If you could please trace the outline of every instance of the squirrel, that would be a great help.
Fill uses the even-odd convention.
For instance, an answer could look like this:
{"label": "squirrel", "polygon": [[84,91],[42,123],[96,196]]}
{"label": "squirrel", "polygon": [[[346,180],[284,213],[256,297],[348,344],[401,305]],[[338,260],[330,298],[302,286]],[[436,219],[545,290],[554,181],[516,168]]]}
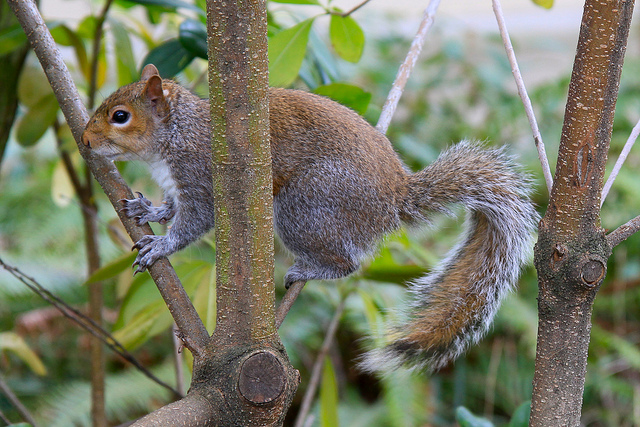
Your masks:
{"label": "squirrel", "polygon": [[[466,140],[447,149],[426,169],[412,174],[400,159],[388,139],[355,112],[327,98],[298,90],[269,88],[269,119],[272,162],[275,230],[286,248],[296,256],[285,276],[286,287],[297,281],[343,278],[357,270],[365,257],[372,255],[383,236],[398,229],[402,224],[427,223],[432,212],[450,213],[448,205],[461,202],[469,211],[465,237],[433,272],[411,284],[407,323],[389,330],[391,343],[366,355],[360,366],[370,370],[384,370],[405,365],[432,371],[443,367],[480,339],[488,329],[503,297],[513,288],[527,256],[538,215],[529,197],[531,183],[504,149],[487,149]],[[161,78],[156,67],[150,64],[143,69],[140,81],[120,88],[103,102],[89,121],[81,139],[86,146],[111,160],[142,160],[149,165],[152,176],[164,191],[164,204],[157,208],[141,194],[131,200],[123,200],[125,214],[140,223],[174,221],[166,236],[145,236],[134,244],[139,251],[134,265],[138,272],[193,242],[214,226],[209,103],[173,81]]]}

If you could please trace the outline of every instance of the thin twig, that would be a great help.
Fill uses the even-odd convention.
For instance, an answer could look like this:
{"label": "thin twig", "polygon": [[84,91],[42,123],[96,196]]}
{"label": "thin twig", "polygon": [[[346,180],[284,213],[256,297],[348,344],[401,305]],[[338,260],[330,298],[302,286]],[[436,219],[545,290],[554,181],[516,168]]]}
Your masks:
{"label": "thin twig", "polygon": [[88,107],[90,110],[94,108],[95,104],[95,96],[97,89],[97,72],[99,59],[100,45],[102,39],[104,22],[105,22],[107,14],[114,0],[106,0],[105,4],[100,14],[96,20],[96,28],[93,39],[92,53],[92,57],[90,65],[90,77],[88,97]]}
{"label": "thin twig", "polygon": [[492,0],[494,12],[506,52],[517,87],[518,93],[524,105],[525,111],[530,124],[546,184],[550,195],[553,184],[553,181],[545,148],[538,126],[530,99],[527,92],[517,61],[515,54],[508,32],[499,0]]}
{"label": "thin twig", "polygon": [[13,392],[10,388],[5,381],[3,376],[0,373],[0,389],[22,417],[26,421],[34,427],[38,425],[33,417],[27,409]]}
{"label": "thin twig", "polygon": [[364,0],[364,1],[354,7],[348,11],[347,12],[343,12],[329,11],[329,14],[334,15],[342,16],[343,17],[347,17],[352,14],[372,0]]}
{"label": "thin twig", "polygon": [[277,330],[280,327],[289,311],[302,290],[306,283],[305,281],[299,281],[293,283],[282,298],[281,302],[276,311],[275,320]]}
{"label": "thin twig", "polygon": [[294,426],[297,427],[303,427],[306,419],[311,407],[317,388],[318,388],[324,360],[329,350],[335,335],[341,317],[345,306],[346,296],[340,302],[327,329],[324,340],[312,369],[312,373],[297,417]]}
{"label": "thin twig", "polygon": [[50,292],[40,284],[33,278],[25,274],[17,268],[8,265],[0,258],[0,266],[25,285],[43,299],[56,308],[65,316],[87,331],[92,335],[100,340],[112,350],[133,365],[149,378],[158,384],[168,389],[178,396],[183,397],[178,391],[162,381],[149,371],[110,334],[92,319],[86,315],[70,306],[64,301]]}
{"label": "thin twig", "polygon": [[608,194],[620,170],[630,151],[637,139],[640,134],[640,119],[634,127],[624,146],[622,151],[615,164],[603,188],[601,196],[601,206],[603,205],[604,201]]}
{"label": "thin twig", "polygon": [[176,388],[179,393],[184,396],[185,394],[184,383],[185,385],[184,376],[184,366],[182,353],[182,349],[183,345],[178,335],[180,334],[178,327],[174,323],[172,327],[172,339],[174,347],[174,357],[176,377]]}
{"label": "thin twig", "polygon": [[1,420],[8,426],[13,424],[10,420],[4,413],[1,409],[0,411],[0,420]]}
{"label": "thin twig", "polygon": [[609,233],[606,238],[611,248],[613,248],[629,237],[635,233],[640,230],[640,215],[622,225],[615,230]]}
{"label": "thin twig", "polygon": [[412,43],[404,61],[400,67],[398,73],[387,98],[383,106],[381,114],[376,127],[383,135],[387,132],[389,125],[397,107],[398,103],[408,79],[417,61],[419,55],[423,47],[427,32],[433,24],[436,11],[441,0],[431,0],[423,15],[421,23],[417,33]]}
{"label": "thin twig", "polygon": [[[142,236],[153,233],[149,225],[138,226],[133,218],[128,218],[120,209],[120,199],[131,199],[133,195],[112,162],[100,156],[95,155],[82,145],[81,136],[89,117],[60,52],[37,8],[33,0],[6,0],[17,17],[43,68],[77,144],[81,154],[118,214],[120,219],[133,241],[138,241]],[[185,291],[170,263],[165,257],[153,263],[149,271],[176,323],[184,333],[190,336],[190,350],[196,355],[200,355],[210,340],[208,332]]]}

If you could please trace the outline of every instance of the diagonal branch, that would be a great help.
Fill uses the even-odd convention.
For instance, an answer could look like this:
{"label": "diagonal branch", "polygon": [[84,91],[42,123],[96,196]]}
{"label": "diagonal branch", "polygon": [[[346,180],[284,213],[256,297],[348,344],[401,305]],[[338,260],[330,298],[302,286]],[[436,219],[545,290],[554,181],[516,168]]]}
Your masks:
{"label": "diagonal branch", "polygon": [[416,63],[425,41],[427,32],[433,24],[436,11],[441,0],[431,0],[427,8],[424,13],[420,26],[404,61],[400,67],[398,73],[383,107],[381,114],[376,127],[382,134],[386,133],[399,101],[409,77]]}
{"label": "diagonal branch", "polygon": [[70,306],[45,288],[33,278],[25,274],[17,268],[7,265],[0,257],[0,266],[12,275],[44,300],[57,309],[65,316],[99,340],[121,357],[133,365],[151,380],[173,392],[177,396],[183,396],[180,392],[165,383],[154,375],[146,368],[119,342],[114,337],[91,318]]}
{"label": "diagonal branch", "polygon": [[4,377],[0,374],[0,390],[11,403],[20,414],[24,420],[28,422],[31,426],[35,427],[39,426],[38,425],[33,417],[27,409],[13,392],[6,382],[5,383]]}
{"label": "diagonal branch", "polygon": [[607,235],[606,238],[609,244],[612,248],[616,246],[638,231],[640,230],[640,215],[625,223]]}
{"label": "diagonal branch", "polygon": [[284,320],[284,319],[302,290],[306,283],[307,282],[301,281],[297,281],[299,282],[294,282],[284,295],[276,311],[275,321],[277,330],[280,327]]}
{"label": "diagonal branch", "polygon": [[[81,136],[89,117],[61,55],[33,0],[6,0],[16,15],[45,72],[76,141],[80,153],[117,212],[121,221],[134,242],[138,240],[144,235],[153,233],[148,225],[138,227],[133,219],[127,218],[120,210],[119,200],[133,197],[132,193],[111,161],[94,155],[81,144]],[[177,325],[189,339],[189,349],[198,355],[209,340],[209,335],[171,265],[167,259],[161,259],[152,266],[149,271],[172,315]]]}
{"label": "diagonal branch", "polygon": [[634,127],[623,148],[603,188],[601,196],[601,206],[603,205],[604,201],[610,190],[619,172],[631,149],[635,143],[637,139],[640,134],[640,119]]}
{"label": "diagonal branch", "polygon": [[300,411],[296,419],[295,427],[303,427],[308,414],[320,380],[324,360],[330,348],[334,338],[345,306],[346,296],[339,303],[327,329],[325,337],[313,367],[311,377],[301,405]]}
{"label": "diagonal branch", "polygon": [[516,84],[518,93],[523,103],[528,120],[530,124],[546,184],[550,195],[553,184],[553,180],[548,161],[545,148],[538,126],[533,109],[531,101],[529,97],[519,68],[515,54],[508,32],[499,0],[493,0],[493,8],[506,52]]}

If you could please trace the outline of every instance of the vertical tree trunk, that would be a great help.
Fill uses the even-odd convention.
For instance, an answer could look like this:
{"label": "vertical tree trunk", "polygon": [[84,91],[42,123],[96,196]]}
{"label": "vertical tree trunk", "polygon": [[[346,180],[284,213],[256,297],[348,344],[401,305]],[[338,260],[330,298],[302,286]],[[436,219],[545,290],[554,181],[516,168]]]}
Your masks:
{"label": "vertical tree trunk", "polygon": [[539,327],[530,426],[579,426],[589,341],[591,312],[593,301],[606,272],[606,263],[611,253],[611,248],[600,225],[600,198],[622,65],[633,7],[633,0],[586,0],[565,114],[555,179],[548,209],[540,224],[539,237],[535,250],[535,263],[539,277]]}

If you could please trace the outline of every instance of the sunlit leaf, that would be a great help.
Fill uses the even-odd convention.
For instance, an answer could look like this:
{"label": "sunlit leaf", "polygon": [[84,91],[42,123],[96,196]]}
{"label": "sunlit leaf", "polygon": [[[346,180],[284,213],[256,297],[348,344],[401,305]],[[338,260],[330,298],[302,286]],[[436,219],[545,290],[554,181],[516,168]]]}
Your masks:
{"label": "sunlit leaf", "polygon": [[207,34],[206,27],[201,22],[190,19],[187,19],[180,24],[179,31],[179,39],[183,46],[191,53],[206,60],[208,55],[207,50]]}
{"label": "sunlit leaf", "polygon": [[278,33],[269,40],[269,84],[272,86],[285,87],[290,85],[296,78],[305,55],[311,27],[314,19],[310,18],[288,29],[282,31]]}
{"label": "sunlit leaf", "polygon": [[481,417],[476,416],[470,412],[467,408],[461,406],[456,409],[456,419],[461,427],[493,427],[493,423],[486,419]]}
{"label": "sunlit leaf", "polygon": [[126,253],[103,266],[92,274],[85,282],[84,285],[91,283],[97,282],[110,279],[118,275],[124,271],[131,271],[131,267],[137,255],[136,251],[135,252]]}
{"label": "sunlit leaf", "polygon": [[350,62],[355,63],[359,61],[363,53],[365,40],[364,33],[355,20],[349,16],[344,17],[339,15],[331,15],[329,31],[331,42],[337,54],[342,58]]}
{"label": "sunlit leaf", "polygon": [[334,369],[329,357],[326,356],[323,371],[322,382],[320,392],[320,425],[323,427],[335,427],[339,426],[338,409],[338,388]]}
{"label": "sunlit leaf", "polygon": [[132,349],[144,343],[153,335],[152,330],[160,328],[163,330],[169,327],[172,323],[172,319],[163,301],[157,301],[148,305],[143,309],[138,312],[120,329],[113,332],[114,338],[127,348]]}
{"label": "sunlit leaf", "polygon": [[171,78],[187,67],[196,56],[186,49],[178,39],[172,39],[151,50],[143,61],[143,65],[150,64],[154,64],[157,68],[161,76],[165,78]]}
{"label": "sunlit leaf", "polygon": [[45,366],[35,352],[32,351],[22,337],[13,332],[4,332],[0,334],[0,352],[9,351],[13,353],[29,366],[30,369],[35,373],[42,376],[47,374]]}
{"label": "sunlit leaf", "polygon": [[371,99],[371,93],[365,91],[357,86],[339,83],[333,83],[326,85],[317,87],[314,91],[314,93],[328,97],[352,109],[362,116],[365,113]]}
{"label": "sunlit leaf", "polygon": [[51,196],[54,203],[59,207],[63,208],[69,205],[75,195],[75,191],[72,183],[63,161],[59,159],[54,169],[51,181]]}
{"label": "sunlit leaf", "polygon": [[16,139],[22,146],[27,147],[34,145],[44,134],[49,127],[52,126],[56,118],[58,107],[57,100],[53,94],[49,94],[41,99],[26,112],[19,121],[16,133]]}
{"label": "sunlit leaf", "polygon": [[555,0],[532,0],[534,4],[535,4],[547,9],[551,9],[553,5],[554,1]]}

